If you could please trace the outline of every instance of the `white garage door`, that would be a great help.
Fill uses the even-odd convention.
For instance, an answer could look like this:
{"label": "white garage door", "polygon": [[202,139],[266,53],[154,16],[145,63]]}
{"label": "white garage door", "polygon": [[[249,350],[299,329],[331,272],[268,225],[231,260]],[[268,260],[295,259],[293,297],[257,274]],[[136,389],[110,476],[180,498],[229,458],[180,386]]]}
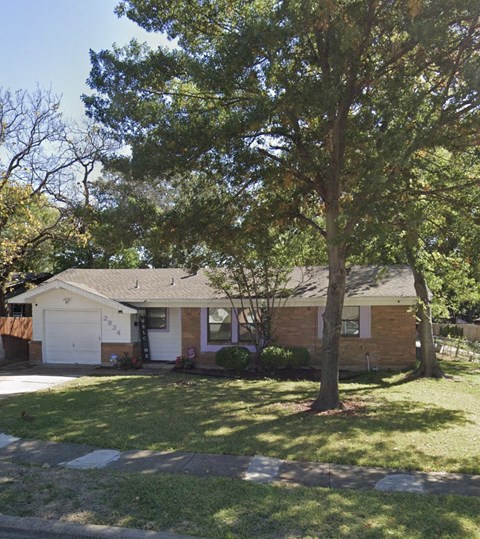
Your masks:
{"label": "white garage door", "polygon": [[101,318],[100,311],[46,310],[45,315],[45,363],[101,364]]}

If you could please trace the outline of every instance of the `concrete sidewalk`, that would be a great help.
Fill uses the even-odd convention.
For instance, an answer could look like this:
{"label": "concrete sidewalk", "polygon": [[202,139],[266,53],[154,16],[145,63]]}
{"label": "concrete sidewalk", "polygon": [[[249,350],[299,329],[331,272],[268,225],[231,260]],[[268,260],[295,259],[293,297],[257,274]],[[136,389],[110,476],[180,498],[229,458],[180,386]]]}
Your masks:
{"label": "concrete sidewalk", "polygon": [[87,445],[23,439],[0,433],[0,460],[9,460],[19,463],[47,466],[59,466],[76,469],[86,469],[105,468],[111,471],[145,473],[168,473],[192,475],[203,477],[224,477],[261,483],[279,484],[340,489],[359,489],[430,494],[451,494],[473,496],[480,496],[480,475],[474,475],[450,473],[406,471],[311,462],[296,462],[261,456],[248,456],[214,455],[185,452],[160,452],[141,450],[120,451],[109,449],[102,449]]}

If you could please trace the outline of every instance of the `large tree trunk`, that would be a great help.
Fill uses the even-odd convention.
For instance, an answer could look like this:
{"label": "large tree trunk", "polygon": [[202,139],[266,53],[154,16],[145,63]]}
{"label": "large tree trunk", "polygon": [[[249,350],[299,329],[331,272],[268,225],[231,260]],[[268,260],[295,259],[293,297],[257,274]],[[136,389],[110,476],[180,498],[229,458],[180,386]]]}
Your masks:
{"label": "large tree trunk", "polygon": [[329,272],[329,280],[326,307],[323,317],[324,318],[321,355],[321,381],[319,394],[311,408],[318,411],[332,410],[341,406],[339,391],[339,361],[342,313],[344,301],[346,280],[345,255],[344,246],[339,239],[335,216],[327,215],[327,237]]}
{"label": "large tree trunk", "polygon": [[417,316],[419,320],[419,335],[421,348],[420,361],[420,366],[415,372],[415,377],[443,378],[445,375],[441,368],[436,356],[434,341],[429,293],[425,277],[417,261],[416,251],[418,244],[418,236],[415,229],[411,228],[407,235],[406,253],[408,262],[412,269],[414,276],[414,284],[419,304],[417,310]]}
{"label": "large tree trunk", "polygon": [[445,376],[436,356],[433,333],[430,302],[427,285],[423,273],[413,268],[416,294],[419,300],[419,306],[417,311],[417,315],[419,319],[419,334],[421,346],[420,365],[414,374],[419,377],[441,378]]}

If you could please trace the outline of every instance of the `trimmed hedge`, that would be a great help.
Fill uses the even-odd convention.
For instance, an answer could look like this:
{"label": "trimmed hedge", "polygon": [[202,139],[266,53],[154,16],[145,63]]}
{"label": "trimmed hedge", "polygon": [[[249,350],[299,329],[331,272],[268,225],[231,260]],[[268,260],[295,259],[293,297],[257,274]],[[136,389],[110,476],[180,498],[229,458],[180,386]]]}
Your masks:
{"label": "trimmed hedge", "polygon": [[310,361],[310,355],[307,349],[302,347],[290,347],[290,348],[275,346],[269,346],[263,350],[260,356],[260,360],[263,367],[269,369],[296,368],[309,365]]}
{"label": "trimmed hedge", "polygon": [[246,347],[225,347],[217,351],[215,357],[216,364],[223,367],[228,370],[245,370],[250,362],[250,353]]}

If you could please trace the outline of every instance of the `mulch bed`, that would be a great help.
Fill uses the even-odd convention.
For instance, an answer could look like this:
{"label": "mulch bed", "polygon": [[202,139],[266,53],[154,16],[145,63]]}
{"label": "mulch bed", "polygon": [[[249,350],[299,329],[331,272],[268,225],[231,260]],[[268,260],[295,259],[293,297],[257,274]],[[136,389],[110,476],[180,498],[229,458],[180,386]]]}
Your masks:
{"label": "mulch bed", "polygon": [[[284,381],[300,381],[304,380],[315,381],[320,381],[321,371],[315,368],[293,368],[279,369],[274,371],[256,370],[251,369],[242,371],[229,371],[221,369],[209,368],[202,368],[196,367],[193,369],[173,369],[173,371],[186,374],[236,379],[261,380],[266,378]],[[341,380],[353,379],[363,374],[362,372],[344,371],[340,371],[339,376]]]}

